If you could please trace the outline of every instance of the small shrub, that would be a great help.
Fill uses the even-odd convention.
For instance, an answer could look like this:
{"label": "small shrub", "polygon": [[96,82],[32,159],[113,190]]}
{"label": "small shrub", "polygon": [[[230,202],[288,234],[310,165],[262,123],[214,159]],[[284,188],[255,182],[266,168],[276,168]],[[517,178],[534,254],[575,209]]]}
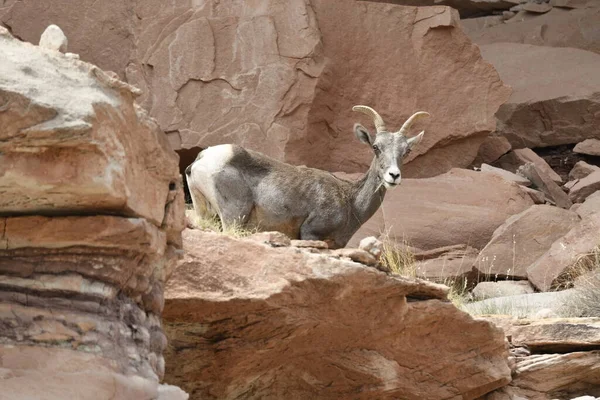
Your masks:
{"label": "small shrub", "polygon": [[563,316],[568,317],[600,317],[600,268],[598,268],[593,271],[580,277],[573,292],[568,301],[563,304],[560,311]]}

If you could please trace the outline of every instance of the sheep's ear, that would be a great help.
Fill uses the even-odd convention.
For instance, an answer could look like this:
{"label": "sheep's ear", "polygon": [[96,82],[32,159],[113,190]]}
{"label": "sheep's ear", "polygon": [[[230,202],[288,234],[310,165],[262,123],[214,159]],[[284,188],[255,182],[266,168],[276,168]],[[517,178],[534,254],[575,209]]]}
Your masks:
{"label": "sheep's ear", "polygon": [[366,128],[365,128],[361,125],[357,123],[357,124],[354,125],[354,132],[357,138],[363,143],[370,145],[372,145],[372,139],[369,133]]}
{"label": "sheep's ear", "polygon": [[419,134],[411,138],[408,138],[407,141],[409,150],[410,149],[411,149],[417,144],[421,141],[424,135],[424,131],[421,131]]}

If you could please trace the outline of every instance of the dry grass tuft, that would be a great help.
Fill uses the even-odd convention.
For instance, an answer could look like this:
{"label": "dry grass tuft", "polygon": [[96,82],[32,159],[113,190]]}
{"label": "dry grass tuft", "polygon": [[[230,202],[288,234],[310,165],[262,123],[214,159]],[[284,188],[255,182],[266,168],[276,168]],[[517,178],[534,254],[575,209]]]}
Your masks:
{"label": "dry grass tuft", "polygon": [[385,268],[394,274],[413,278],[417,276],[416,265],[416,260],[410,246],[406,240],[404,240],[400,243],[389,237],[389,233],[384,233],[381,238],[383,245],[382,255],[380,261]]}
{"label": "dry grass tuft", "polygon": [[196,214],[191,204],[186,205],[186,217],[192,224],[194,228],[202,230],[220,233],[232,237],[241,238],[249,236],[257,232],[259,229],[249,229],[237,224],[227,227],[224,231],[220,219],[217,217],[201,217]]}
{"label": "dry grass tuft", "polygon": [[[393,274],[400,275],[405,277],[414,278],[418,277],[417,261],[409,243],[406,239],[398,242],[389,236],[389,233],[385,233],[380,236],[383,243],[383,249],[380,261],[384,267]],[[437,282],[445,285],[449,287],[448,299],[459,308],[469,300],[468,281],[463,278],[461,279],[446,279],[442,282]]]}

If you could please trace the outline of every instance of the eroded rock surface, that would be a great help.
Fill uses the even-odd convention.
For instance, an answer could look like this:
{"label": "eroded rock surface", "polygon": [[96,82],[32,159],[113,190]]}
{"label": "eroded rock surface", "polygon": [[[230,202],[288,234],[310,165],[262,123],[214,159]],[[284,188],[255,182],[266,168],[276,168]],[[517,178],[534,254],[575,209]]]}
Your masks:
{"label": "eroded rock surface", "polygon": [[598,137],[600,133],[600,79],[597,72],[600,67],[600,54],[573,48],[555,48],[512,43],[494,43],[481,46],[482,56],[494,65],[504,82],[510,85],[513,91],[509,100],[501,106],[497,114],[498,120],[497,133],[506,137],[514,148],[531,147],[541,147],[577,143],[586,139]]}
{"label": "eroded rock surface", "polygon": [[457,398],[473,399],[507,383],[510,378],[502,332],[483,321],[476,320],[458,310],[447,301],[444,287],[423,281],[390,276],[360,264],[289,247],[274,248],[248,239],[242,240],[197,230],[185,230],[184,235],[185,257],[167,284],[164,316],[171,345],[167,361],[171,367],[167,372],[166,381],[181,386],[197,399],[228,398],[391,398],[417,399],[424,396],[442,399]]}
{"label": "eroded rock surface", "polygon": [[547,291],[558,286],[562,283],[568,282],[575,278],[578,273],[581,273],[580,268],[571,269],[590,257],[594,257],[594,250],[598,245],[598,233],[600,229],[600,214],[595,213],[589,216],[573,228],[564,236],[553,243],[549,250],[532,264],[527,270],[528,279],[535,287],[542,291]]}
{"label": "eroded rock surface", "polygon": [[27,0],[0,5],[0,20],[25,40],[36,43],[40,33],[50,23],[59,24],[70,39],[71,50],[107,69],[112,70],[143,91],[140,102],[158,122],[175,148],[203,147],[226,142],[238,143],[281,160],[338,171],[354,172],[367,170],[372,152],[356,140],[351,129],[355,122],[372,123],[363,116],[351,111],[352,105],[365,104],[373,107],[383,115],[389,126],[398,129],[407,117],[419,110],[430,111],[432,118],[414,127],[427,129],[425,137],[413,153],[403,173],[407,177],[434,176],[455,167],[467,167],[473,160],[484,137],[496,127],[494,113],[510,94],[510,89],[501,82],[496,71],[480,57],[479,51],[458,27],[458,13],[449,7],[411,8],[379,3],[319,0],[263,1],[259,5],[231,0],[200,2],[137,2],[126,0],[114,5],[86,0],[75,5],[62,0],[47,8],[36,1]]}
{"label": "eroded rock surface", "polygon": [[184,219],[184,203],[177,157],[154,121],[133,102],[138,91],[90,64],[58,51],[67,38],[46,36],[46,48],[21,42],[0,28],[0,154],[0,399],[63,399],[69,397],[85,399],[184,399],[185,393],[171,391],[173,397],[158,385],[166,367],[162,353],[167,344],[160,320],[163,304],[163,285],[178,258]]}
{"label": "eroded rock surface", "polygon": [[508,277],[512,279],[527,279],[527,268],[548,250],[556,240],[562,237],[580,222],[580,218],[575,212],[548,205],[535,205],[520,213],[512,216],[494,232],[492,239],[480,253],[473,267],[483,276],[500,277]]}
{"label": "eroded rock surface", "polygon": [[403,179],[401,186],[387,193],[381,208],[353,237],[348,246],[356,246],[359,240],[367,236],[385,234],[399,243],[407,242],[411,246],[424,250],[430,250],[441,247],[462,244],[478,249],[483,248],[491,238],[493,233],[509,216],[520,213],[533,204],[531,197],[516,184],[508,182],[499,176],[461,169],[454,169],[440,176],[426,179]]}

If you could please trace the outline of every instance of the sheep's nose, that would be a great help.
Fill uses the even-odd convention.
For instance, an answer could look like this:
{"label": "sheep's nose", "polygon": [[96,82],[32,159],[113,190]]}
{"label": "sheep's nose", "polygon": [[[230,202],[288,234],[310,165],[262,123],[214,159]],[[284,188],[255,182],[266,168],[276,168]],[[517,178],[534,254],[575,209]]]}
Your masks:
{"label": "sheep's nose", "polygon": [[390,176],[394,181],[400,177],[400,173],[396,173],[389,171],[391,172],[388,172]]}

